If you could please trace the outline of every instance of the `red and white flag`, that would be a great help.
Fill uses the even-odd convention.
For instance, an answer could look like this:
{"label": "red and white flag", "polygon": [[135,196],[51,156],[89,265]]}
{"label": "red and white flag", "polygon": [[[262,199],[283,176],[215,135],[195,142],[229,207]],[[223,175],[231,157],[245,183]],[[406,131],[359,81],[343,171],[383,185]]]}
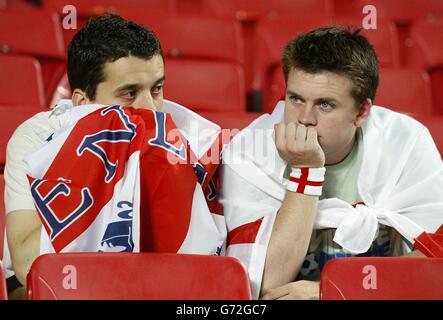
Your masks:
{"label": "red and white flag", "polygon": [[29,167],[28,175],[35,204],[46,232],[42,232],[40,253],[81,251],[86,252],[171,252],[219,255],[223,253],[223,246],[226,236],[224,217],[210,212],[206,198],[211,198],[211,190],[207,187],[219,162],[201,163],[209,151],[220,151],[220,128],[192,112],[174,103],[165,101],[165,113],[129,107],[92,105],[68,108],[71,113],[67,122],[49,138],[45,145],[26,160]]}

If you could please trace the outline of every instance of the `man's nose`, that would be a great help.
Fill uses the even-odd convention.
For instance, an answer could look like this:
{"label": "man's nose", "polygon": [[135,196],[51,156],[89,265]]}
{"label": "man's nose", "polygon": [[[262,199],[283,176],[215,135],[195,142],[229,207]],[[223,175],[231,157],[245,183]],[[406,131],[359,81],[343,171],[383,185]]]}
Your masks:
{"label": "man's nose", "polygon": [[317,124],[315,111],[314,106],[312,106],[306,105],[308,106],[304,106],[301,113],[299,117],[299,123],[304,125],[307,126],[314,126]]}
{"label": "man's nose", "polygon": [[140,95],[134,105],[137,108],[150,109],[156,111],[157,111],[157,107],[153,98],[150,92],[145,94]]}

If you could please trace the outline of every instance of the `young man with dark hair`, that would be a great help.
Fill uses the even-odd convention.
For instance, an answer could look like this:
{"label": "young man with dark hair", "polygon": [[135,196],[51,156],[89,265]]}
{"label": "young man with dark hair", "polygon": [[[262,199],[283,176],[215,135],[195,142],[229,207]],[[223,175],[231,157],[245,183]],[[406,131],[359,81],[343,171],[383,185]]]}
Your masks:
{"label": "young man with dark hair", "polygon": [[118,16],[104,16],[90,21],[88,25],[76,34],[68,48],[68,77],[70,85],[73,91],[72,98],[74,106],[92,103],[130,105],[137,107],[150,108],[161,110],[163,102],[164,67],[163,54],[160,43],[153,33],[142,26]]}
{"label": "young man with dark hair", "polygon": [[[153,33],[142,26],[113,14],[89,20],[86,26],[75,35],[68,48],[68,77],[72,92],[72,101],[63,101],[52,111],[39,113],[18,127],[8,144],[5,172],[6,190],[5,200],[7,216],[7,238],[11,255],[12,264],[15,275],[9,279],[10,289],[26,284],[26,276],[34,260],[39,256],[44,242],[51,247],[51,242],[47,237],[42,226],[41,208],[37,213],[27,176],[30,172],[24,161],[31,154],[52,142],[53,133],[72,122],[72,115],[88,105],[131,106],[133,111],[124,111],[119,107],[112,113],[119,122],[118,114],[124,118],[124,112],[130,112],[133,116],[130,121],[140,120],[139,122],[156,117],[165,121],[162,128],[169,124],[168,116],[157,113],[136,111],[141,109],[170,112],[175,121],[173,111],[179,112],[178,116],[194,118],[194,113],[171,102],[163,101],[163,87],[165,79],[163,54],[160,43]],[[108,229],[101,228],[105,235],[93,235],[97,237],[103,237],[102,243],[98,242],[95,249],[102,245],[116,251],[116,245],[111,241],[105,241],[106,236],[111,229],[111,222]],[[198,236],[193,238],[203,244],[194,253],[214,254],[208,244],[212,241],[201,241]],[[185,240],[180,250],[185,253],[192,252],[196,247]],[[213,231],[219,230],[212,218],[206,217],[206,224]],[[198,125],[211,127],[215,125],[198,116]],[[183,220],[190,224],[189,229],[195,230],[194,219],[191,223],[186,215],[184,220],[177,217],[177,225]],[[192,193],[180,194],[181,200],[192,201]],[[131,251],[134,246],[131,239],[126,239],[127,250]],[[96,156],[90,159],[97,160],[105,153],[101,148]],[[186,235],[188,225],[181,227],[181,234]],[[176,171],[170,171],[162,176],[174,175]],[[168,167],[163,163],[158,172]],[[174,190],[168,193],[172,198],[175,194]],[[158,130],[156,127],[139,130]],[[158,139],[149,144],[161,143]],[[109,184],[102,181],[104,189]],[[146,221],[154,226],[156,221]],[[219,240],[224,238],[222,230]],[[156,154],[157,159],[165,156]],[[74,109],[71,106],[83,106]],[[123,221],[123,227],[129,221]],[[199,230],[201,236],[206,233]],[[174,188],[180,193],[181,188]],[[217,253],[220,248],[214,247]],[[157,163],[155,158],[151,163]],[[160,178],[155,183],[159,184]],[[146,195],[141,201],[145,201]]]}
{"label": "young man with dark hair", "polygon": [[[285,101],[279,102],[271,115],[264,115],[235,137],[223,155],[221,200],[228,228],[227,254],[239,257],[248,266],[254,296],[266,299],[319,299],[319,273],[326,262],[334,258],[364,254],[369,256],[420,255],[417,251],[410,253],[416,238],[424,232],[434,232],[443,222],[443,170],[442,161],[428,130],[412,118],[373,105],[379,80],[379,66],[373,47],[359,32],[340,27],[319,28],[288,42],[283,54],[282,62],[286,83]],[[249,238],[248,244],[239,246],[236,238]]]}

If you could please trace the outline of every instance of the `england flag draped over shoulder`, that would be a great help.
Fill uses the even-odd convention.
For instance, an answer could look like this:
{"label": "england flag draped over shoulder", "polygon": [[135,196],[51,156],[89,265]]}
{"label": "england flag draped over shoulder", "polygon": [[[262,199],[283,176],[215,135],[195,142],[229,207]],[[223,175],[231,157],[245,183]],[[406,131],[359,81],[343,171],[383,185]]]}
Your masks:
{"label": "england flag draped over shoulder", "polygon": [[220,128],[189,110],[165,100],[164,112],[118,106],[91,105],[65,108],[71,113],[65,124],[50,137],[45,145],[26,159],[29,169],[28,174],[32,195],[43,225],[41,236],[40,253],[81,251],[86,252],[173,252],[218,255],[223,254],[226,235],[224,217],[210,212],[206,198],[211,199],[213,191],[208,186],[219,161],[207,164],[200,161],[210,153],[217,154],[220,150]]}

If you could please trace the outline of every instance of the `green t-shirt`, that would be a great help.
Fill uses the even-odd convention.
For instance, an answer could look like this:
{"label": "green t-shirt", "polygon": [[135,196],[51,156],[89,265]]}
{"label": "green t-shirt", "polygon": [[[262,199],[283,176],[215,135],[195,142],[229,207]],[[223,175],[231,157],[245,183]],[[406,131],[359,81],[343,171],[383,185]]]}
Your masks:
{"label": "green t-shirt", "polygon": [[357,137],[352,150],[348,156],[338,164],[326,166],[325,180],[323,184],[323,189],[321,197],[320,195],[320,200],[328,198],[338,198],[350,204],[354,204],[362,201],[358,193],[357,182],[363,156],[362,139],[362,135],[361,130],[357,130]]}

